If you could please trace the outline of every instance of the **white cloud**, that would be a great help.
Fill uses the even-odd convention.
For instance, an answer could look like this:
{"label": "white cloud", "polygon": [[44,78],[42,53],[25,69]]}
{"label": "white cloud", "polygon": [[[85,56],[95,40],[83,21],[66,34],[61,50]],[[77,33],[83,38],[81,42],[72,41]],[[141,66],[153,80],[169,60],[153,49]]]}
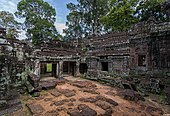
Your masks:
{"label": "white cloud", "polygon": [[67,28],[65,24],[63,23],[57,23],[56,21],[55,26],[58,32],[62,35],[64,35],[63,30],[63,29]]}

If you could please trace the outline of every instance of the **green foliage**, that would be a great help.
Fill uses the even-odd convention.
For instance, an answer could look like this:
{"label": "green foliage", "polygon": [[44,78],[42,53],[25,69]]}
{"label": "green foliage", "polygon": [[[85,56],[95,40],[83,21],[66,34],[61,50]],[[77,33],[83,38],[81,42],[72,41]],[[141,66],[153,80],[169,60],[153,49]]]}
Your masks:
{"label": "green foliage", "polygon": [[26,36],[27,34],[28,39],[33,40],[31,41],[35,44],[38,44],[45,41],[49,41],[52,40],[57,37],[58,33],[54,25],[56,13],[55,9],[46,2],[45,2],[42,0],[21,0],[18,4],[17,8],[17,12],[15,13],[18,18],[24,18],[25,20],[24,24],[23,25],[23,29],[25,29],[27,33]]}
{"label": "green foliage", "polygon": [[52,72],[52,64],[47,64],[47,72]]}
{"label": "green foliage", "polygon": [[0,25],[7,30],[7,37],[10,38],[17,38],[19,33],[19,31],[18,31],[20,28],[20,23],[17,22],[14,17],[12,13],[5,11],[0,11]]}
{"label": "green foliage", "polygon": [[145,21],[149,19],[149,17],[153,16],[157,21],[162,21],[160,22],[168,20],[167,19],[167,15],[162,9],[162,5],[164,1],[165,3],[165,0],[147,0],[145,1],[140,1],[138,6],[137,6],[135,15],[136,15],[140,22],[141,21]]}
{"label": "green foliage", "polygon": [[135,8],[138,2],[138,0],[121,0],[117,1],[115,0],[111,0],[110,5],[111,10],[110,10],[106,16],[104,16],[100,19],[101,23],[103,23],[105,25],[105,29],[107,30],[116,31],[114,30],[118,31],[121,31],[128,30],[131,25],[137,22],[137,20],[135,16],[134,17]]}
{"label": "green foliage", "polygon": [[63,31],[67,35],[64,37],[69,38],[80,38],[85,37],[89,35],[98,34],[103,31],[103,26],[100,22],[100,18],[107,13],[109,9],[108,8],[108,4],[109,0],[77,0],[78,4],[75,4],[71,3],[67,4],[67,7],[70,11],[69,15],[67,15],[67,20],[66,25],[69,27]]}
{"label": "green foliage", "polygon": [[[67,21],[66,25],[69,27],[63,31],[66,33],[66,38],[80,38],[85,37],[89,35],[95,35],[99,33],[103,33],[111,31],[128,31],[131,26],[132,25],[139,22],[148,20],[151,16],[155,18],[158,22],[159,21],[163,22],[168,20],[167,2],[165,5],[165,0],[104,0],[77,0],[78,4],[74,4],[72,3],[67,4],[67,8],[71,11],[67,17]],[[163,8],[164,5],[167,8]]]}
{"label": "green foliage", "polygon": [[164,0],[145,0],[147,1],[141,0],[110,0],[110,11],[104,16],[100,19],[101,22],[104,26],[106,30],[115,31],[123,31],[128,30],[131,26],[133,24],[138,23],[136,22],[147,21],[151,16],[153,17],[158,21],[159,21],[163,22],[168,20],[167,12],[166,14],[162,9],[162,5],[164,2]]}

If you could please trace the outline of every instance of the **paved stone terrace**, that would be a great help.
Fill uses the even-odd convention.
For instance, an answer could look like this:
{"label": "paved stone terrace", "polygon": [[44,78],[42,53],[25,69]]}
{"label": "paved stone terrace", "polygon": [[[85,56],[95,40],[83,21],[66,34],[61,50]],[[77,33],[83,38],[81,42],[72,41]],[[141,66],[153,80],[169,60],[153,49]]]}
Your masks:
{"label": "paved stone terrace", "polygon": [[40,97],[36,98],[34,98],[26,96],[22,96],[21,99],[23,100],[23,104],[25,104],[28,108],[29,109],[24,108],[23,111],[15,112],[17,113],[12,114],[12,116],[28,116],[32,115],[37,116],[87,116],[151,116],[149,115],[157,116],[162,115],[163,111],[159,106],[159,105],[153,102],[147,101],[149,100],[143,101],[136,101],[136,102],[123,99],[123,97],[119,94],[121,90],[117,89],[94,82],[88,80],[72,77],[64,77],[68,80],[64,82],[63,81],[58,85],[57,85],[55,89],[41,92],[41,93]]}

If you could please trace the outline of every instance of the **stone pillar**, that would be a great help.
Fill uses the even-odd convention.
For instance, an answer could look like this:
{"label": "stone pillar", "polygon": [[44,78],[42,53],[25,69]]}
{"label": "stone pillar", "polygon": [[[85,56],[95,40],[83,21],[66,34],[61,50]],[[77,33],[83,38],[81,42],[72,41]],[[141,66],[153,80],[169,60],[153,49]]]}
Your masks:
{"label": "stone pillar", "polygon": [[59,62],[57,62],[56,67],[56,77],[59,77]]}
{"label": "stone pillar", "polygon": [[35,60],[35,65],[34,74],[38,76],[40,79],[40,61],[39,60]]}
{"label": "stone pillar", "polygon": [[62,78],[63,76],[63,61],[60,61],[59,64],[59,78]]}
{"label": "stone pillar", "polygon": [[80,76],[80,68],[79,70],[80,65],[80,61],[78,61],[80,60],[76,61],[76,71],[75,76]]}

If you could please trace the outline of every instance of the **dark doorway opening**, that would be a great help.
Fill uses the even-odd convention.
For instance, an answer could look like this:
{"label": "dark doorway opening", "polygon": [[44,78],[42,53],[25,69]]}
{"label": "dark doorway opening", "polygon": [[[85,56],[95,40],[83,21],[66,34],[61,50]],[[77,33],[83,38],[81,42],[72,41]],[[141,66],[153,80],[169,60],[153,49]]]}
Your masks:
{"label": "dark doorway opening", "polygon": [[101,62],[102,67],[102,71],[108,71],[108,62]]}
{"label": "dark doorway opening", "polygon": [[87,73],[87,71],[88,67],[86,63],[80,63],[80,65],[79,69],[81,74]]}
{"label": "dark doorway opening", "polygon": [[69,71],[69,62],[65,61],[67,62],[63,62],[63,73],[68,73]]}
{"label": "dark doorway opening", "polygon": [[68,61],[64,61],[63,64],[63,73],[66,74],[74,76],[75,74],[76,62]]}

